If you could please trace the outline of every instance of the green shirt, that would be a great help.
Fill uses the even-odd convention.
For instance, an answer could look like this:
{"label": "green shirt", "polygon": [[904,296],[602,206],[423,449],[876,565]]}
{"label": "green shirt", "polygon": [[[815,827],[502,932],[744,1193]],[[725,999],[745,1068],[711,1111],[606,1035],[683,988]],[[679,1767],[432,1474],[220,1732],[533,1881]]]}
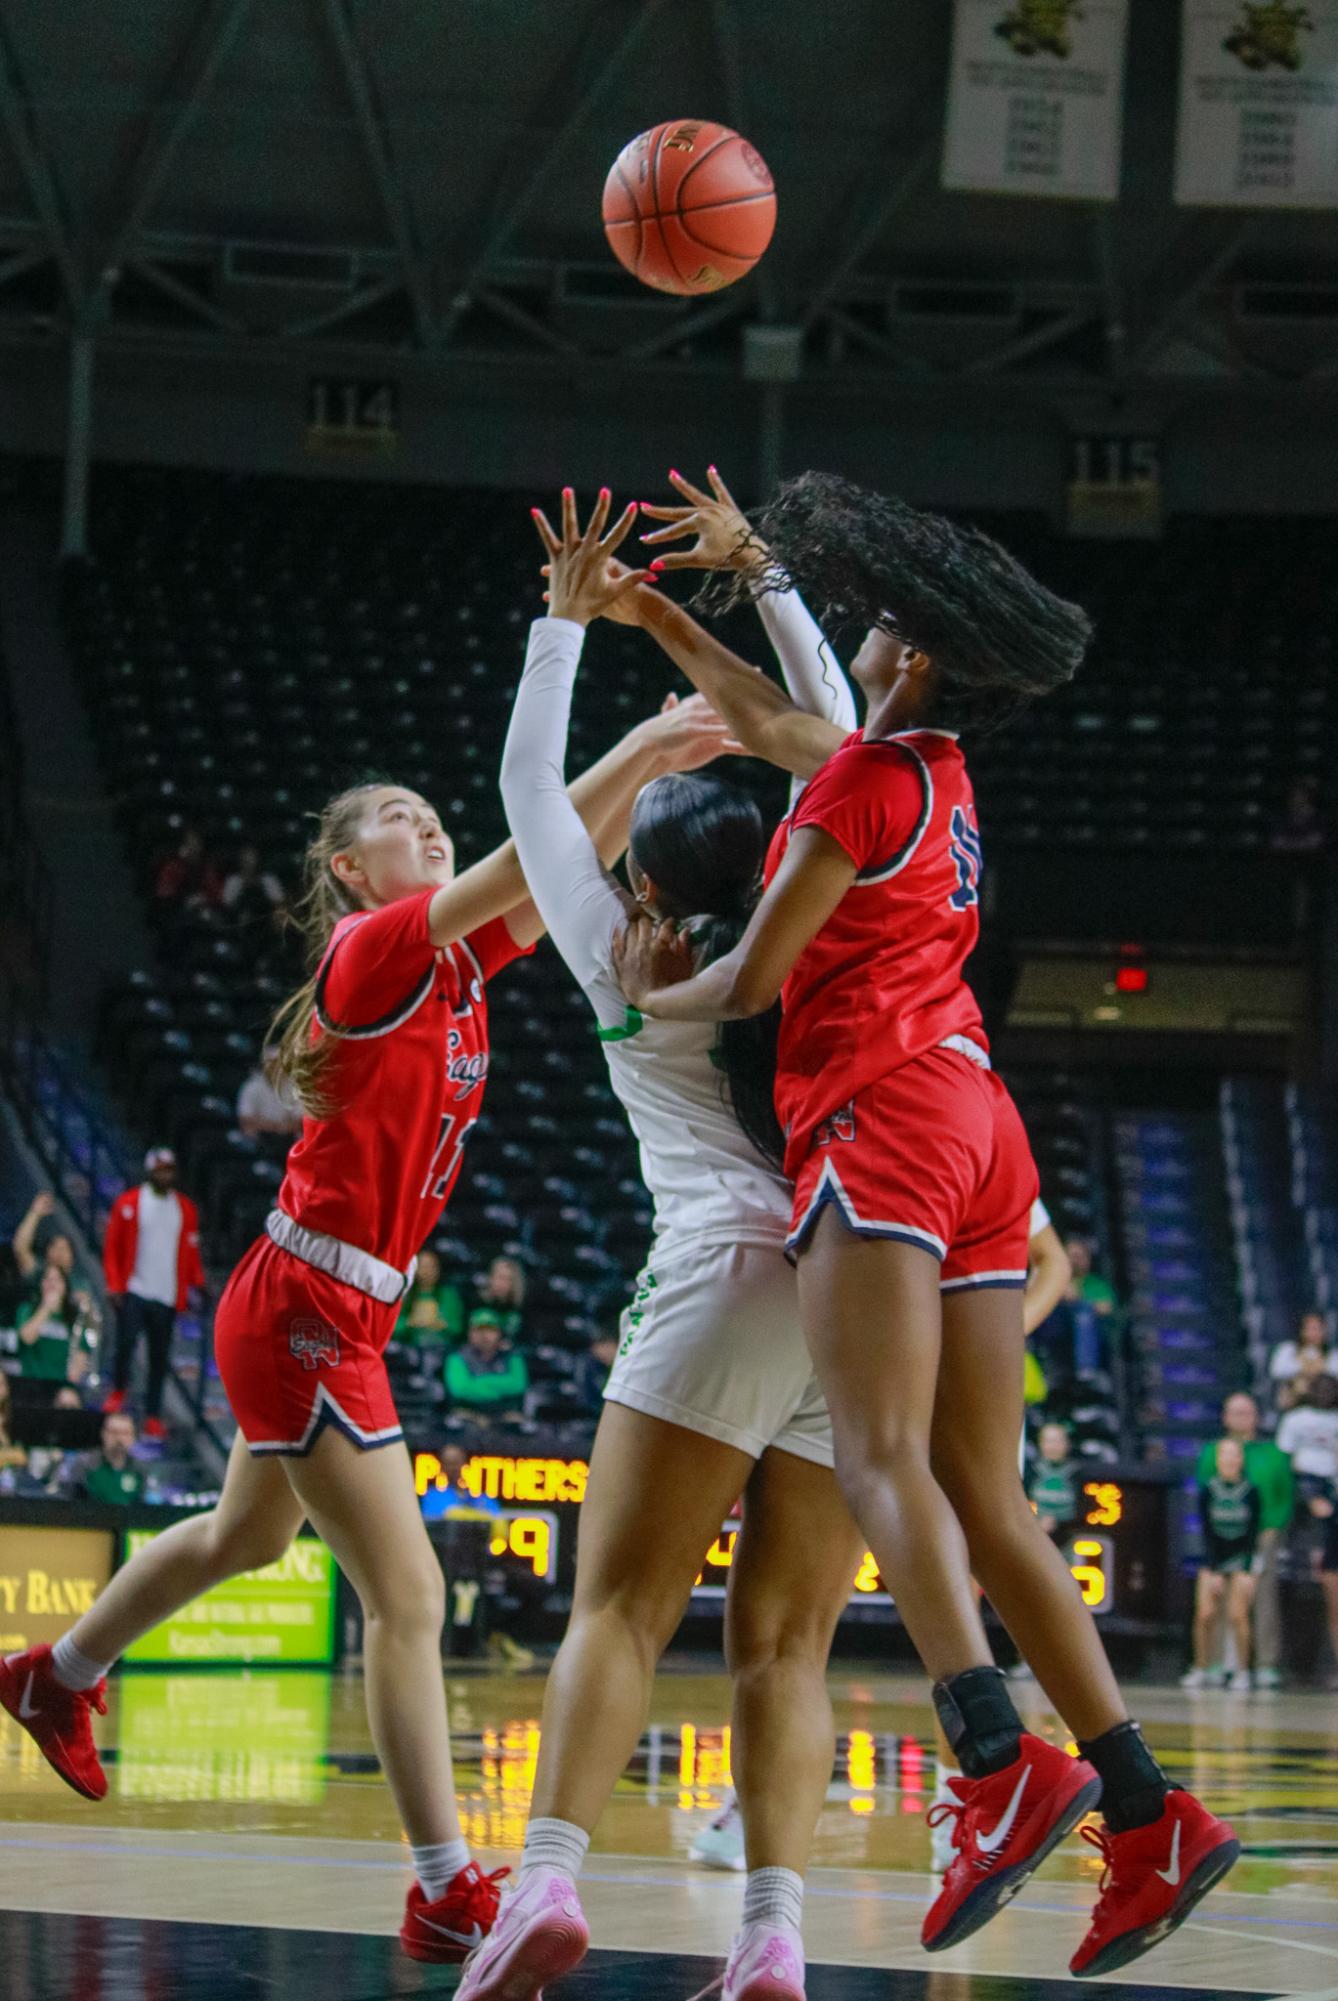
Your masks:
{"label": "green shirt", "polygon": [[[1290,1526],[1295,1508],[1295,1483],[1290,1459],[1271,1439],[1258,1439],[1244,1443],[1245,1478],[1260,1492],[1260,1530],[1283,1530]],[[1196,1478],[1199,1486],[1207,1486],[1216,1474],[1216,1441],[1207,1441],[1202,1448],[1196,1468]]]}
{"label": "green shirt", "polygon": [[1088,1273],[1078,1281],[1077,1287],[1078,1295],[1083,1301],[1096,1307],[1105,1306],[1113,1307],[1115,1300],[1114,1289],[1107,1280],[1094,1273]]}
{"label": "green shirt", "polygon": [[[66,1323],[58,1319],[45,1322],[32,1344],[19,1343],[20,1374],[26,1379],[65,1382],[68,1377],[72,1331]],[[20,1313],[17,1324],[21,1330],[41,1309],[34,1307]]]}
{"label": "green shirt", "polygon": [[[412,1344],[440,1338],[459,1339],[465,1331],[465,1311],[462,1296],[455,1286],[445,1282],[434,1289],[412,1288],[404,1299],[394,1332],[396,1340]],[[415,1322],[415,1307],[421,1313],[426,1302],[434,1302],[439,1324],[424,1326]]]}
{"label": "green shirt", "polygon": [[142,1499],[145,1483],[144,1473],[131,1461],[121,1468],[116,1468],[99,1455],[90,1464],[82,1475],[81,1486],[88,1498],[104,1504],[117,1505],[128,1505]]}
{"label": "green shirt", "polygon": [[1075,1519],[1078,1513],[1077,1469],[1069,1462],[1053,1462],[1040,1460],[1034,1468],[1029,1486],[1028,1495],[1039,1515],[1065,1522]]}
{"label": "green shirt", "polygon": [[499,1353],[492,1364],[480,1369],[471,1365],[469,1348],[455,1350],[446,1360],[444,1378],[449,1401],[454,1405],[484,1409],[519,1407],[528,1386],[528,1372],[523,1357],[515,1352]]}

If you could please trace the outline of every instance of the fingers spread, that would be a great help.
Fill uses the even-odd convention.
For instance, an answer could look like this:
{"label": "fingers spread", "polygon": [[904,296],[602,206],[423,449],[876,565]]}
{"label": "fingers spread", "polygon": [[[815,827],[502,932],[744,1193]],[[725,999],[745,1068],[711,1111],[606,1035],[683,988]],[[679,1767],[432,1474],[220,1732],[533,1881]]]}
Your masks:
{"label": "fingers spread", "polygon": [[623,542],[637,518],[637,503],[630,503],[599,545],[607,553],[611,553]]}
{"label": "fingers spread", "polygon": [[737,511],[737,505],[730,491],[721,477],[716,467],[713,465],[708,468],[708,479],[718,500]]}
{"label": "fingers spread", "polygon": [[683,516],[666,527],[646,533],[639,538],[643,544],[659,544],[680,538],[698,531],[698,524],[695,510],[684,510]]}
{"label": "fingers spread", "polygon": [[639,504],[641,513],[651,518],[664,521],[679,520],[694,513],[696,509],[685,506],[657,506],[644,502]]}
{"label": "fingers spread", "polygon": [[711,496],[694,486],[676,471],[670,470],[669,479],[676,489],[697,506],[710,505]]}
{"label": "fingers spread", "polygon": [[536,507],[531,509],[536,528],[550,558],[560,551],[561,543],[542,509]]}
{"label": "fingers spread", "polygon": [[571,487],[565,487],[562,493],[562,516],[563,542],[569,546],[575,545],[580,540],[580,533],[574,491]]}
{"label": "fingers spread", "polygon": [[611,505],[611,493],[609,487],[602,487],[600,491],[593,511],[582,538],[584,546],[591,547],[603,534]]}

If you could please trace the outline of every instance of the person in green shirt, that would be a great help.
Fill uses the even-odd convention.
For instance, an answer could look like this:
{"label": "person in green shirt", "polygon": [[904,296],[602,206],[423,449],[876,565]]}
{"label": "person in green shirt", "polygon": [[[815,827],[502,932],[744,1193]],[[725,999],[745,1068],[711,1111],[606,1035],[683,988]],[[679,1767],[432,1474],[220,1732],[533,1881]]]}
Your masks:
{"label": "person in green shirt", "polygon": [[60,1383],[71,1379],[71,1363],[73,1332],[73,1314],[69,1280],[57,1265],[49,1265],[44,1270],[36,1302],[21,1310],[17,1318],[20,1372],[25,1379]]}
{"label": "person in green shirt", "polygon": [[[1279,1548],[1293,1519],[1296,1497],[1291,1461],[1272,1440],[1258,1436],[1259,1412],[1254,1397],[1242,1390],[1226,1397],[1222,1414],[1224,1432],[1242,1445],[1246,1477],[1260,1495],[1259,1569],[1254,1603],[1255,1687],[1276,1689],[1280,1684],[1281,1629],[1278,1580]],[[1215,1472],[1216,1440],[1204,1444],[1196,1468],[1196,1482],[1205,1487]]]}
{"label": "person in green shirt", "polygon": [[146,1478],[132,1457],[136,1437],[134,1421],[128,1412],[107,1413],[102,1424],[100,1450],[84,1462],[74,1482],[74,1492],[84,1498],[109,1505],[129,1505],[143,1498]]}
{"label": "person in green shirt", "polygon": [[529,1384],[526,1364],[519,1352],[502,1350],[503,1333],[498,1314],[489,1308],[478,1308],[471,1314],[465,1343],[447,1357],[444,1373],[448,1404],[453,1414],[483,1418],[518,1415]]}
{"label": "person in green shirt", "polygon": [[463,1297],[455,1286],[443,1281],[441,1259],[435,1251],[426,1248],[419,1255],[413,1283],[404,1296],[393,1336],[399,1342],[418,1345],[440,1338],[457,1342],[465,1330],[465,1313]]}
{"label": "person in green shirt", "polygon": [[516,1258],[499,1254],[492,1259],[486,1275],[479,1285],[479,1305],[497,1313],[504,1340],[513,1344],[522,1334],[526,1286],[525,1270]]}
{"label": "person in green shirt", "polygon": [[1070,1459],[1070,1441],[1068,1431],[1061,1423],[1049,1422],[1042,1426],[1038,1438],[1038,1457],[1028,1482],[1028,1497],[1035,1508],[1042,1527],[1054,1541],[1061,1542],[1079,1515],[1079,1470]]}

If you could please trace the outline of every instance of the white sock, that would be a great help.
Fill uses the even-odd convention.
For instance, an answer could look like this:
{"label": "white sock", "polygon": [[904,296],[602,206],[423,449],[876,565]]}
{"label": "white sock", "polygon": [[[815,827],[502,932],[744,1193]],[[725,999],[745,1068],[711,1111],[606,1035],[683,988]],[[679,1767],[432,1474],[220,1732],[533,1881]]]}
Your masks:
{"label": "white sock", "polygon": [[521,1876],[531,1869],[544,1866],[557,1870],[574,1881],[578,1878],[590,1843],[590,1835],[578,1826],[558,1818],[540,1817],[530,1820],[526,1830],[520,1867]]}
{"label": "white sock", "polygon": [[742,1920],[743,1927],[761,1922],[773,1925],[785,1925],[797,1931],[801,1928],[804,1888],[803,1878],[794,1871],[779,1867],[768,1867],[749,1872],[746,1881]]}
{"label": "white sock", "polygon": [[66,1634],[55,1642],[52,1651],[52,1667],[55,1678],[61,1686],[72,1691],[90,1691],[108,1672],[107,1666],[92,1661],[75,1646],[70,1635]]}
{"label": "white sock", "polygon": [[441,1897],[452,1880],[470,1861],[469,1846],[462,1837],[434,1845],[412,1846],[411,1853],[413,1868],[421,1889],[428,1902],[435,1902]]}
{"label": "white sock", "polygon": [[955,1800],[955,1795],[949,1790],[948,1779],[961,1776],[960,1771],[945,1764],[940,1758],[935,1758],[935,1800]]}

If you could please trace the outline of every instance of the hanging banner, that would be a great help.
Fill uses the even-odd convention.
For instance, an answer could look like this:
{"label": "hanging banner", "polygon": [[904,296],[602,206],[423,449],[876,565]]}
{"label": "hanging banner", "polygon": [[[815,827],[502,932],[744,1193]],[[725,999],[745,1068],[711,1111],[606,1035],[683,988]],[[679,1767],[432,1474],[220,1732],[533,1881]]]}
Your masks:
{"label": "hanging banner", "polygon": [[954,34],[943,169],[945,188],[1114,201],[1119,194],[1123,76],[1129,0],[955,0]]}
{"label": "hanging banner", "polygon": [[1175,198],[1182,205],[1303,208],[1338,206],[1338,0],[1184,0]]}

